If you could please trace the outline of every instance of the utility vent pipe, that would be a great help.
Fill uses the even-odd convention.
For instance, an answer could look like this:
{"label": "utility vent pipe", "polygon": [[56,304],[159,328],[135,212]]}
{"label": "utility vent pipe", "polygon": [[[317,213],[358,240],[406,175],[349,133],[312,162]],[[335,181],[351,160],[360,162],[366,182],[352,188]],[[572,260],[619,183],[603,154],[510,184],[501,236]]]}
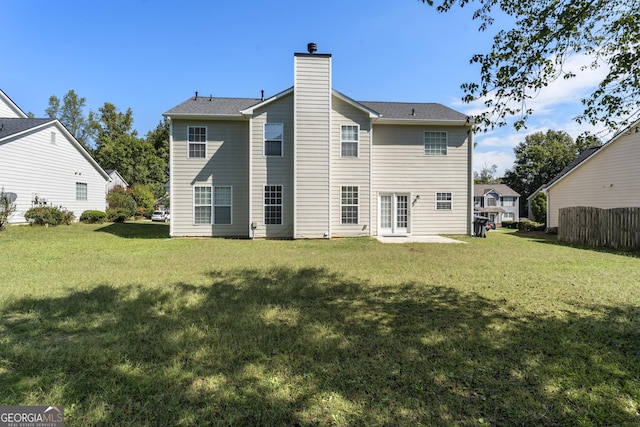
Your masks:
{"label": "utility vent pipe", "polygon": [[310,42],[312,43],[308,43],[307,47],[309,54],[313,54],[317,51],[317,47],[316,43]]}

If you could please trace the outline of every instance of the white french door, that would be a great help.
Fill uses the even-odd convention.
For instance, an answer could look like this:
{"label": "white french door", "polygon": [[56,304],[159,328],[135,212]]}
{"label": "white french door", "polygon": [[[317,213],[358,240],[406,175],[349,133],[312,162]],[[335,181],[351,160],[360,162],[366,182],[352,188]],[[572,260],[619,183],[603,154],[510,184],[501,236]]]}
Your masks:
{"label": "white french door", "polygon": [[379,204],[379,235],[406,235],[409,231],[409,194],[402,194],[389,193],[380,195]]}

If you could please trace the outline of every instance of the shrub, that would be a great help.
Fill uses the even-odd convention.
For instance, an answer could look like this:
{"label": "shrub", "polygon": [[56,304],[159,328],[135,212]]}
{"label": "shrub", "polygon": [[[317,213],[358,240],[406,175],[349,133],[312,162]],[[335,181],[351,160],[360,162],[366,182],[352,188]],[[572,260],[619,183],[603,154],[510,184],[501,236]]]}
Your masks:
{"label": "shrub", "polygon": [[95,210],[87,210],[82,213],[80,217],[80,221],[84,223],[91,224],[95,223],[99,224],[104,222],[106,219],[106,213],[101,211]]}
{"label": "shrub", "polygon": [[125,222],[128,218],[132,216],[129,210],[124,208],[109,208],[106,212],[106,216],[108,221],[115,222]]}
{"label": "shrub", "polygon": [[31,208],[26,212],[24,216],[27,221],[32,225],[55,226],[61,224],[63,219],[63,212],[60,208],[56,207],[48,206],[40,206]]}
{"label": "shrub", "polygon": [[503,221],[502,223],[502,227],[512,229],[517,228],[517,223],[514,221]]}
{"label": "shrub", "polygon": [[12,198],[10,193],[5,193],[4,188],[0,191],[0,231],[4,229],[8,223],[9,217],[14,213],[16,209],[15,198],[15,193]]}
{"label": "shrub", "polygon": [[119,212],[116,216],[119,217],[123,214],[126,214],[126,219],[134,215],[137,207],[136,203],[132,196],[121,186],[117,186],[110,190],[107,196],[108,209],[107,212],[107,220],[112,221],[109,215],[114,215],[115,210]]}
{"label": "shrub", "polygon": [[[150,217],[154,209],[156,199],[153,193],[149,187],[145,185],[141,184],[134,184],[131,189],[133,199],[134,199],[137,205],[138,209],[142,208],[141,214],[144,216]],[[140,216],[138,212],[136,212],[136,216]]]}
{"label": "shrub", "polygon": [[524,220],[517,223],[518,230],[523,231],[544,231],[545,229],[545,225],[544,223],[540,223],[528,220]]}
{"label": "shrub", "polygon": [[61,209],[62,215],[61,221],[60,223],[64,225],[69,225],[74,222],[75,222],[76,218],[73,212],[63,208]]}

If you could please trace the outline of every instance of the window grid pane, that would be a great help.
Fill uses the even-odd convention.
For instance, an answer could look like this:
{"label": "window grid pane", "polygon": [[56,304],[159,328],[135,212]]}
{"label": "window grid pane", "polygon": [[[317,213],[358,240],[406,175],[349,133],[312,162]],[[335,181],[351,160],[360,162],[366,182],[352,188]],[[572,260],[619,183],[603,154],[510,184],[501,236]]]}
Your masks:
{"label": "window grid pane", "polygon": [[358,198],[359,200],[358,192],[359,190],[357,186],[341,186],[341,224],[358,224]]}
{"label": "window grid pane", "polygon": [[265,123],[264,128],[264,156],[282,156],[283,136],[283,123]]}
{"label": "window grid pane", "polygon": [[446,192],[448,193],[436,193],[436,209],[439,210],[451,210],[452,208],[452,193]]}
{"label": "window grid pane", "polygon": [[264,223],[268,225],[275,225],[282,224],[282,186],[270,186],[268,185],[264,187]]}
{"label": "window grid pane", "polygon": [[424,137],[424,149],[425,155],[430,156],[436,156],[447,155],[447,136],[446,132],[425,132]]}
{"label": "window grid pane", "polygon": [[88,184],[86,183],[81,183],[77,182],[76,185],[76,200],[79,201],[84,201],[88,200]]}
{"label": "window grid pane", "polygon": [[212,202],[211,187],[194,187],[194,224],[211,224]]}
{"label": "window grid pane", "polygon": [[358,157],[358,135],[359,127],[352,125],[341,125],[341,157]]}
{"label": "window grid pane", "polygon": [[223,224],[229,225],[232,224],[232,188],[229,186],[222,187],[213,187],[213,194],[214,208],[213,212],[214,220],[214,224],[218,225]]}
{"label": "window grid pane", "polygon": [[188,127],[188,158],[206,158],[206,127]]}

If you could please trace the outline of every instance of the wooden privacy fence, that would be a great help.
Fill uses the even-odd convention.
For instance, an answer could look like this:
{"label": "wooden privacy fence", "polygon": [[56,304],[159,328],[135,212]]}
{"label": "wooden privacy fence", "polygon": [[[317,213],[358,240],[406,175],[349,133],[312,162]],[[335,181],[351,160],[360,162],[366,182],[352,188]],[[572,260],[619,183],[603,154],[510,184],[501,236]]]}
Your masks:
{"label": "wooden privacy fence", "polygon": [[559,209],[558,236],[559,241],[596,246],[611,247],[617,249],[640,250],[640,207],[604,209],[592,207],[568,207]]}

